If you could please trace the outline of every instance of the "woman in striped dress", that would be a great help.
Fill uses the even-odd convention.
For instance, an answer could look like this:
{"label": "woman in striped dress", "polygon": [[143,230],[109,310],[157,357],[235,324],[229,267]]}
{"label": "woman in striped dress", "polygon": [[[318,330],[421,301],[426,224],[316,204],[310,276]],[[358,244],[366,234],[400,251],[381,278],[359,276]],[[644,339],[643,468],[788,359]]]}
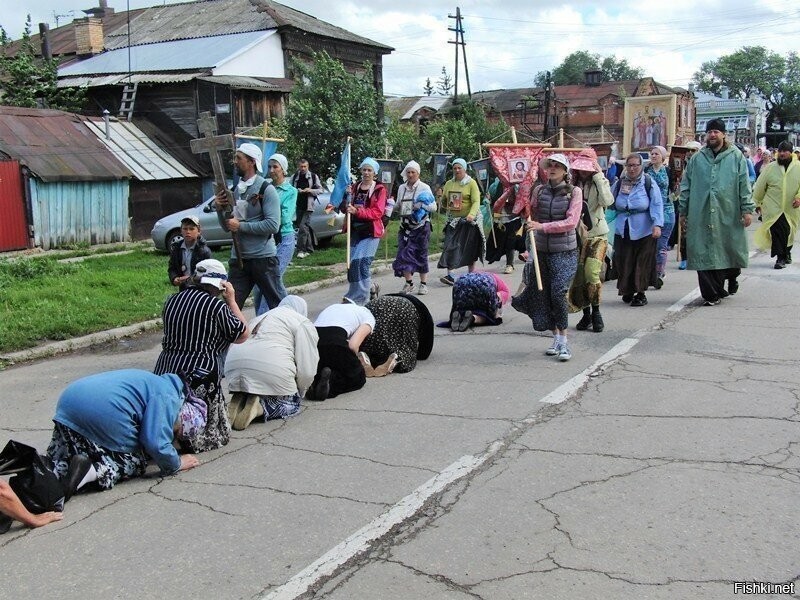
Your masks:
{"label": "woman in striped dress", "polygon": [[[167,299],[163,312],[164,334],[161,353],[154,369],[155,374],[174,373],[181,374],[188,382],[195,396],[205,401],[207,406],[207,421],[206,428],[182,443],[184,448],[194,453],[216,449],[229,443],[230,429],[224,397],[220,383],[222,372],[221,358],[231,343],[243,343],[248,336],[246,321],[235,301],[235,292],[232,285],[228,282],[225,268],[219,260],[207,259],[197,264],[192,285]],[[217,297],[222,292],[223,301]]]}

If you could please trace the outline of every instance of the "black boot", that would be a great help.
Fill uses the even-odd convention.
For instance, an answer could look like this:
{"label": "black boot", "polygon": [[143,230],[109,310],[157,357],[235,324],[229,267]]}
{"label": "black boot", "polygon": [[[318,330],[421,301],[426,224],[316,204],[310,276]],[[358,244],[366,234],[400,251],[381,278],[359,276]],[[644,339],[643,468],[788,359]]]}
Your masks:
{"label": "black boot", "polygon": [[80,454],[76,454],[71,458],[67,474],[64,483],[64,490],[65,494],[64,501],[68,501],[77,491],[79,485],[91,468],[93,463],[87,456]]}
{"label": "black boot", "polygon": [[587,307],[583,309],[583,316],[577,324],[575,329],[582,331],[587,330],[589,326],[592,322],[591,308]]}
{"label": "black boot", "polygon": [[604,323],[598,306],[592,306],[592,312],[591,316],[592,326],[594,332],[602,332],[604,328]]}

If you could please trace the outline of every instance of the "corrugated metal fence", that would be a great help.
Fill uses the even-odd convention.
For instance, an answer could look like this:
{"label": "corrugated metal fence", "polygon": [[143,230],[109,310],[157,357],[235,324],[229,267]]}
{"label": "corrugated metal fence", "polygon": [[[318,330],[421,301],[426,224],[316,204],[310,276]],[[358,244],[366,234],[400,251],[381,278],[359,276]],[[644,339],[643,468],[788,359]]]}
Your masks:
{"label": "corrugated metal fence", "polygon": [[60,182],[46,183],[31,177],[30,182],[35,244],[46,250],[70,244],[81,243],[98,244],[125,241],[129,239],[128,199],[129,191],[128,180],[80,182]]}

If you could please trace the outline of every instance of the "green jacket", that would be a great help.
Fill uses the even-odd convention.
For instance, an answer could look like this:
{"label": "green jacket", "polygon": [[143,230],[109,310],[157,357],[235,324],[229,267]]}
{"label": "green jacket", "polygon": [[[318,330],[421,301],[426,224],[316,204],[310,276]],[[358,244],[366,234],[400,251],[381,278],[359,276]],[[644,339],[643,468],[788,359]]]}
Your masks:
{"label": "green jacket", "polygon": [[742,215],[754,212],[755,207],[752,200],[746,160],[740,151],[726,142],[726,147],[715,156],[708,147],[704,147],[688,162],[681,181],[679,205],[679,214],[686,217],[687,265],[691,270],[712,270],[732,268],[743,268],[748,266],[748,247],[745,228],[741,222]]}

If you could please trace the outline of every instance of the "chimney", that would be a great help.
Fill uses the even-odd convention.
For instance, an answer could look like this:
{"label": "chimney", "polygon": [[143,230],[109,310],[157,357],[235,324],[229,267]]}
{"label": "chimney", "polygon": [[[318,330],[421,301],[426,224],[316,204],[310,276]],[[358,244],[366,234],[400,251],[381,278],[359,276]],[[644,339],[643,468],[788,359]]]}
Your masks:
{"label": "chimney", "polygon": [[104,36],[102,20],[96,17],[87,17],[73,20],[78,56],[90,56],[102,52],[104,47]]}
{"label": "chimney", "polygon": [[46,23],[38,23],[39,30],[41,43],[41,52],[43,59],[48,61],[52,59],[52,54],[50,45],[49,34],[49,25]]}
{"label": "chimney", "polygon": [[593,70],[588,70],[584,71],[585,81],[586,86],[594,87],[599,86],[602,82],[602,70],[595,69]]}
{"label": "chimney", "polygon": [[728,87],[726,86],[722,86],[720,92],[721,98],[725,100],[729,100],[729,94],[730,92]]}

